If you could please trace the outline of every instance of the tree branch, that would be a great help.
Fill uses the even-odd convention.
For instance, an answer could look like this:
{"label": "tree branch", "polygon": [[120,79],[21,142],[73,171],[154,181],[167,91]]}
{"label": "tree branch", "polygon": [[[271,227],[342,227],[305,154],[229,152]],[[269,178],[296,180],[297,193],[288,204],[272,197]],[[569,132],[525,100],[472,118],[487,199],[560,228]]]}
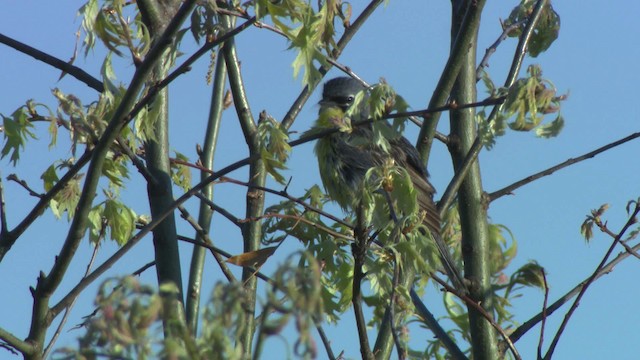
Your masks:
{"label": "tree branch", "polygon": [[[478,135],[467,152],[465,157],[446,189],[438,205],[441,215],[451,204],[459,188],[475,160],[478,156],[483,146],[481,138]],[[546,0],[539,0],[535,7],[520,38],[509,73],[504,85],[505,89],[511,87],[515,81],[524,57],[526,54],[526,48],[544,7]],[[504,103],[500,103],[493,108],[491,113],[487,119],[487,122],[492,122]]]}
{"label": "tree branch", "polygon": [[[568,302],[572,298],[582,291],[582,289],[592,277],[592,275],[581,282],[572,289],[562,296],[552,304],[546,308],[546,317],[550,316],[562,306]],[[525,322],[512,332],[510,336],[511,341],[516,342],[525,334],[545,318],[545,312],[540,312]],[[597,275],[592,279],[594,281],[605,275],[609,274],[616,266],[632,254],[628,252],[622,252],[615,257],[615,258],[598,270]],[[636,252],[640,251],[640,243],[632,247],[633,251]]]}
{"label": "tree branch", "polygon": [[571,158],[563,162],[527,177],[503,188],[493,192],[488,195],[489,200],[493,201],[505,195],[510,194],[515,190],[542,177],[550,175],[557,171],[569,166],[594,157],[604,152],[630,141],[640,137],[640,131],[632,134],[591,151],[575,158]]}
{"label": "tree branch", "polygon": [[67,73],[83,83],[101,93],[104,91],[104,86],[102,82],[81,69],[71,64],[23,43],[8,37],[0,33],[0,42],[18,51],[34,58],[62,71],[63,73]]}
{"label": "tree branch", "polygon": [[561,336],[574,312],[576,311],[582,298],[591,284],[597,279],[601,270],[605,267],[610,256],[622,237],[631,226],[637,222],[636,216],[640,213],[640,203],[636,201],[634,210],[633,212],[619,233],[614,239],[612,243],[593,273],[587,280],[581,288],[572,305],[565,316],[558,330],[555,335],[547,352],[544,357],[545,360],[551,359],[552,356]]}

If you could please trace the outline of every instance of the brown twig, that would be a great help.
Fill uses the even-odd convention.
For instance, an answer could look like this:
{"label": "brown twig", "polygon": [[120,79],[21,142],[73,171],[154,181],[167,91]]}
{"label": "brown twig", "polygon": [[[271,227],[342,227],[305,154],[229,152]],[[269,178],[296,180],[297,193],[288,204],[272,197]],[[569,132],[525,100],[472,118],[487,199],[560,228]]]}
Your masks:
{"label": "brown twig", "polygon": [[597,278],[601,270],[605,267],[610,256],[622,237],[631,226],[637,222],[636,217],[640,211],[640,202],[636,202],[634,211],[633,211],[628,220],[614,239],[612,243],[593,273],[582,287],[576,298],[564,318],[558,330],[555,335],[547,352],[544,357],[544,359],[551,359],[551,358],[560,338],[573,314],[579,306],[580,301],[589,287]]}
{"label": "brown twig", "polygon": [[637,132],[608,144],[575,158],[571,158],[563,162],[537,173],[529,176],[503,188],[489,194],[488,196],[490,201],[493,201],[505,195],[510,194],[515,190],[542,177],[550,175],[557,171],[574,164],[594,157],[599,154],[637,138],[640,137],[640,132]]}
{"label": "brown twig", "polygon": [[18,178],[16,174],[10,174],[7,178],[8,181],[13,181],[15,182],[28,191],[29,195],[41,199],[43,196],[43,194],[38,193],[31,188],[26,182],[25,180],[22,180]]}
{"label": "brown twig", "polygon": [[477,75],[477,81],[481,80],[481,74],[483,70],[489,66],[488,62],[490,57],[495,53],[498,47],[511,33],[513,31],[527,22],[523,19],[508,26],[503,28],[503,31],[496,41],[488,48],[486,50],[485,54],[482,59],[476,71]]}
{"label": "brown twig", "polygon": [[[209,236],[208,232],[203,229],[200,225],[189,213],[182,205],[181,205],[177,207],[181,213],[182,218],[186,220],[202,239],[208,244],[213,244],[213,243]],[[220,255],[216,252],[212,252],[213,256],[221,270],[229,282],[234,283],[238,282],[237,280]]]}

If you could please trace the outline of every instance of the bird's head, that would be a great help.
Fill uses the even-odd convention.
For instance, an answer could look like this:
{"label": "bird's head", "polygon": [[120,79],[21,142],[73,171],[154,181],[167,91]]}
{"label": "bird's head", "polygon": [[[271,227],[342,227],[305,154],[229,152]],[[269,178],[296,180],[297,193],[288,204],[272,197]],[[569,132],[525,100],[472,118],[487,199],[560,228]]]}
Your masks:
{"label": "bird's head", "polygon": [[322,98],[319,103],[320,107],[317,126],[327,128],[339,127],[342,131],[349,131],[351,127],[349,118],[356,109],[352,109],[352,105],[356,102],[356,96],[367,88],[358,81],[349,77],[337,77],[326,82],[323,89]]}

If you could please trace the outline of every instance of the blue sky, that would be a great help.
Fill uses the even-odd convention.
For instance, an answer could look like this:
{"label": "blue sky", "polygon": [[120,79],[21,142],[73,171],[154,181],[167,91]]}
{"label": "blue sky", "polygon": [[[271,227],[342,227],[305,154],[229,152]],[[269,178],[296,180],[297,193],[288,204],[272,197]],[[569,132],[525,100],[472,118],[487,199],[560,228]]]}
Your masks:
{"label": "blue sky", "polygon": [[[485,189],[490,192],[560,162],[636,132],[640,112],[637,67],[640,51],[636,44],[640,31],[637,25],[640,4],[627,1],[624,6],[614,6],[604,1],[555,1],[554,5],[562,20],[560,37],[547,52],[526,62],[540,64],[546,77],[569,96],[561,111],[567,124],[559,137],[548,140],[536,139],[532,134],[508,132],[490,152],[483,152],[480,158]],[[508,272],[535,258],[547,270],[552,302],[590,274],[610,244],[610,239],[600,233],[587,245],[579,234],[580,225],[590,210],[608,202],[612,206],[605,216],[611,229],[616,232],[626,222],[625,204],[639,196],[638,142],[632,142],[533,183],[491,204],[489,212],[492,221],[509,227],[518,242],[518,255]],[[371,84],[384,77],[416,109],[425,108],[446,60],[449,44],[449,1],[391,1],[376,12],[339,59]],[[634,304],[640,293],[629,281],[640,268],[636,260],[629,259],[591,287],[569,325],[556,351],[556,359],[632,359],[635,351],[629,345],[640,340],[635,325],[640,319]],[[34,285],[39,270],[48,271],[66,233],[67,221],[57,221],[48,212],[21,238],[0,265],[1,287],[13,295],[0,298],[0,326],[25,338],[32,304],[28,288]],[[281,118],[301,89],[300,79],[293,79],[290,65],[295,56],[282,38],[256,27],[237,37],[238,50],[254,116],[264,109],[276,118]],[[3,3],[0,32],[65,60],[71,57],[80,20],[75,14],[82,2],[47,2],[25,1]],[[0,46],[0,113],[8,115],[30,98],[55,107],[51,91],[55,86],[90,103],[97,93],[68,76],[58,82],[59,72],[5,46]],[[208,110],[210,91],[204,79],[209,60],[202,58],[192,70],[171,85],[172,148],[195,160],[195,143],[201,143]],[[40,173],[54,160],[70,156],[68,140],[61,136],[57,149],[49,150],[45,124],[37,125],[39,140],[30,142],[16,170],[6,158],[0,162],[1,177],[16,173],[38,190]],[[295,149],[286,174],[293,178],[289,193],[298,194],[319,181],[311,143]],[[246,151],[234,113],[226,112],[215,169],[245,157]],[[499,19],[505,19],[515,2],[489,1],[484,13],[480,37],[479,57],[500,33]],[[34,204],[15,183],[4,182],[9,224],[13,227]],[[453,173],[446,148],[436,143],[429,170],[435,185],[441,195]],[[344,324],[330,330],[335,352],[345,349],[347,357],[358,358],[350,313],[346,314]],[[108,276],[127,274],[152,259],[150,239],[138,245]],[[66,332],[91,310],[95,287],[82,295],[57,346],[72,345],[79,332]],[[502,83],[511,60],[516,40],[505,41],[490,61],[489,71],[497,84]],[[517,321],[525,321],[542,308],[543,292],[529,289],[514,304]],[[215,218],[212,232],[219,246],[238,253],[239,233],[221,218]],[[216,201],[241,217],[243,213],[242,189],[226,184],[216,190]],[[77,282],[83,272],[92,247],[84,241],[59,294]],[[127,196],[138,213],[149,213],[144,188],[133,171]],[[315,119],[317,92],[305,107],[291,130],[304,132]],[[539,327],[516,344],[524,359],[534,359]],[[103,50],[96,50],[86,59],[79,57],[75,64],[98,77]],[[126,84],[134,68],[128,60],[116,61],[118,79]],[[550,340],[566,308],[552,316],[545,334]],[[218,278],[216,267],[209,261],[205,282],[212,285]],[[100,252],[98,261],[106,259],[117,247],[107,242]],[[183,265],[189,264],[190,246],[182,246]],[[179,220],[181,233],[192,237],[193,231]],[[155,272],[149,270],[142,279],[153,284]],[[416,129],[409,129],[407,136],[415,140]],[[239,171],[233,175],[243,180],[245,172]],[[195,215],[195,200],[187,205]],[[446,132],[446,118],[438,130]],[[9,355],[0,349],[0,359]],[[271,346],[283,346],[276,339]],[[266,273],[276,266],[267,264]],[[328,77],[340,75],[336,69]]]}

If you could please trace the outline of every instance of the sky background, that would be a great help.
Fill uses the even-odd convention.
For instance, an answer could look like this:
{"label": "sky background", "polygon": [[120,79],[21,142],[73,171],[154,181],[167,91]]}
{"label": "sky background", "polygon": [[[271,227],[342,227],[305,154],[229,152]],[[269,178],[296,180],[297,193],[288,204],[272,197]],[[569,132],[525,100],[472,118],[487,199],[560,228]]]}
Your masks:
{"label": "sky background", "polygon": [[[638,131],[639,111],[638,92],[640,51],[638,47],[640,4],[634,1],[616,5],[603,1],[554,1],[562,22],[559,38],[548,51],[525,64],[540,64],[545,74],[568,99],[561,106],[566,125],[559,137],[542,141],[531,134],[508,132],[491,151],[483,151],[480,157],[484,188],[490,193],[527,176]],[[586,244],[578,232],[587,213],[607,202],[611,207],[605,216],[610,228],[616,233],[626,221],[625,204],[639,196],[639,141],[634,141],[530,184],[492,203],[488,211],[492,222],[508,226],[518,243],[518,256],[507,270],[507,275],[530,260],[536,260],[547,270],[551,303],[590,275],[612,240],[598,232],[590,244]],[[338,59],[371,84],[384,77],[416,110],[426,107],[447,57],[449,45],[449,1],[391,1],[375,13]],[[637,259],[630,258],[592,286],[568,326],[555,353],[555,359],[634,359],[637,351],[633,345],[639,342],[637,302],[640,292],[634,280],[640,268]],[[0,264],[0,326],[20,337],[27,336],[32,302],[29,291],[40,270],[48,271],[66,235],[67,220],[57,221],[48,211],[24,234]],[[293,79],[291,64],[295,56],[284,39],[268,31],[252,28],[236,38],[248,95],[254,116],[264,109],[280,120],[302,88],[300,79]],[[71,57],[81,19],[75,15],[82,2],[11,1],[0,4],[0,33],[65,60]],[[1,44],[0,49],[0,114],[9,115],[29,98],[56,108],[51,89],[76,94],[86,105],[96,98],[97,93],[69,76],[58,81],[60,72]],[[202,143],[211,92],[205,79],[209,59],[204,58],[170,86],[171,147],[195,160],[195,143]],[[0,174],[4,179],[13,172],[37,190],[43,189],[39,177],[52,161],[71,156],[69,142],[62,131],[57,148],[48,149],[47,124],[37,124],[38,141],[30,141],[16,169],[6,158],[0,161]],[[295,148],[285,174],[293,179],[288,192],[299,195],[319,180],[311,143]],[[215,165],[217,170],[247,156],[235,113],[227,111],[223,122]],[[499,20],[506,18],[517,1],[489,1],[484,11],[479,43],[479,59],[501,33]],[[328,329],[336,354],[343,350],[348,358],[359,358],[352,314],[347,313],[338,327]],[[35,203],[16,183],[4,181],[9,227],[15,226]],[[92,310],[96,285],[81,295],[57,346],[73,346],[81,331],[68,331]],[[453,173],[446,147],[436,142],[429,167],[435,187],[442,194]],[[153,259],[150,237],[135,247],[106,277],[128,274]],[[517,40],[511,39],[503,43],[491,59],[488,70],[497,85],[504,81]],[[240,253],[238,230],[218,216],[210,230],[217,245],[233,253]],[[242,218],[245,190],[226,183],[216,188],[216,202]],[[541,311],[543,291],[531,289],[513,303],[517,321],[522,322]],[[81,278],[92,249],[84,240],[65,280],[54,298],[54,302]],[[149,213],[145,188],[134,170],[125,195],[137,213]],[[315,92],[291,129],[300,133],[308,129],[315,119],[320,92]],[[538,326],[516,344],[524,359],[535,359],[539,330]],[[103,49],[95,49],[86,59],[80,55],[75,64],[98,78]],[[118,80],[127,84],[134,69],[129,59],[115,60]],[[546,332],[547,346],[568,306],[550,318]],[[211,286],[220,278],[217,269],[209,258],[204,282]],[[97,265],[116,250],[116,245],[107,241],[98,255]],[[190,262],[190,245],[180,247],[184,267]],[[192,237],[194,232],[178,218],[180,233]],[[155,282],[155,271],[147,271],[141,278],[148,283]],[[276,338],[269,342],[274,352],[286,345]],[[269,274],[278,264],[270,260],[262,270]],[[443,117],[438,130],[447,134],[447,118]],[[232,174],[235,178],[246,179],[245,169]],[[407,137],[415,141],[416,129],[409,127]],[[193,214],[197,214],[195,200],[186,204]],[[428,332],[415,333],[418,347],[421,336],[431,337]],[[354,2],[354,18],[363,6]],[[0,359],[13,357],[0,349]],[[195,47],[191,44],[184,51],[188,56]],[[327,78],[340,75],[336,69]],[[437,295],[426,302],[438,302]],[[269,196],[268,203],[280,200]],[[480,89],[479,99],[487,95]],[[291,241],[291,249],[300,247]]]}

